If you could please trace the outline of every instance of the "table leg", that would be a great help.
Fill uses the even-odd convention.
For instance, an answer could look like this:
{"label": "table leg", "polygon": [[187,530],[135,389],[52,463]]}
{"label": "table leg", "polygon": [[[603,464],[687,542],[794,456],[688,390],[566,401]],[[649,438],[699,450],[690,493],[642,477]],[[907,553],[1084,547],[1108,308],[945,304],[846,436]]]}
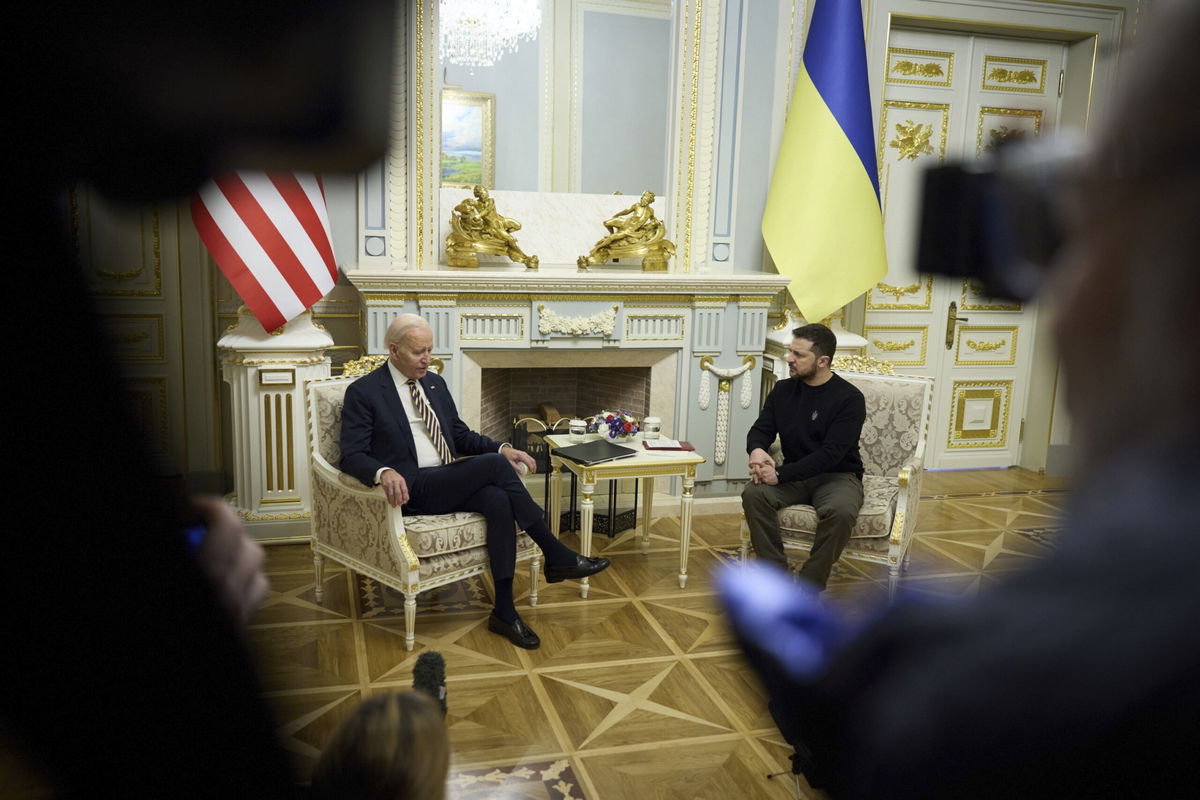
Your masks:
{"label": "table leg", "polygon": [[652,477],[642,478],[641,484],[642,488],[642,509],[641,513],[642,521],[642,550],[644,555],[649,552],[651,519],[653,504],[654,483],[655,479]]}
{"label": "table leg", "polygon": [[547,504],[550,530],[556,537],[560,537],[561,511],[561,489],[562,485],[561,472],[559,465],[552,460],[550,479],[550,496]]}
{"label": "table leg", "polygon": [[[581,538],[581,553],[585,556],[591,556],[591,547],[593,531],[594,505],[593,493],[595,486],[595,479],[587,476],[582,479],[582,494],[580,532]],[[589,587],[589,578],[585,577],[581,579],[581,598],[587,598]]]}
{"label": "table leg", "polygon": [[687,579],[687,567],[690,543],[692,514],[693,510],[693,499],[694,476],[684,476],[683,481],[680,524],[680,561],[679,584],[681,589],[685,587]]}

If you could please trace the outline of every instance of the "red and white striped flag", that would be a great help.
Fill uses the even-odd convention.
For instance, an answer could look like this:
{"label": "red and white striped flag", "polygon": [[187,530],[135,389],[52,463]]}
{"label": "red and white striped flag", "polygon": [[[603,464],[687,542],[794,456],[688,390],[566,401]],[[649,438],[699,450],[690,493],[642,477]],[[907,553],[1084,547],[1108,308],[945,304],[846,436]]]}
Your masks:
{"label": "red and white striped flag", "polygon": [[323,188],[316,176],[310,173],[272,173],[240,171],[206,183],[191,200],[191,212],[197,231],[216,263],[266,331],[273,331],[319,301],[335,285],[337,273]]}

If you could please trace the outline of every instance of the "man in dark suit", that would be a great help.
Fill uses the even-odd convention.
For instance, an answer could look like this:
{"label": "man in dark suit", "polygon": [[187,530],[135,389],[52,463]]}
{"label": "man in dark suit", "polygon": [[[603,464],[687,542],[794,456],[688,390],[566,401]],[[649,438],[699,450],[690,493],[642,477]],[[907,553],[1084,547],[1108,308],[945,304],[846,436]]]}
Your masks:
{"label": "man in dark suit", "polygon": [[566,547],[548,530],[542,511],[519,480],[519,473],[536,471],[536,462],[526,453],[471,430],[460,418],[444,379],[428,371],[433,345],[433,333],[426,321],[415,314],[403,314],[391,322],[386,337],[390,357],[385,365],[347,387],[342,415],[340,468],[369,486],[382,485],[390,504],[412,514],[439,514],[457,511],[476,511],[487,519],[487,547],[495,588],[495,607],[489,619],[489,630],[504,636],[521,648],[536,649],[541,641],[516,613],[512,592],[515,563],[515,524],[527,532],[545,554],[545,577],[550,582],[581,578],[600,572],[611,564],[608,559],[583,557]]}

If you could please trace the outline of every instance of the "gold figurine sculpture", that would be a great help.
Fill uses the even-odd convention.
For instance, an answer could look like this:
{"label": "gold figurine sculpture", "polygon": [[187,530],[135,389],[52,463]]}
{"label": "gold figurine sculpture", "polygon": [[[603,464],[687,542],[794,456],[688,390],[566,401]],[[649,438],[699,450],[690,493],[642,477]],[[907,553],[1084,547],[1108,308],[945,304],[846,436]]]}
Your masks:
{"label": "gold figurine sculpture", "polygon": [[515,262],[523,264],[531,271],[538,268],[538,257],[526,255],[519,247],[512,233],[521,229],[521,223],[498,214],[494,201],[483,186],[475,184],[472,197],[467,197],[453,209],[450,225],[452,230],[445,240],[448,265],[460,267],[479,267],[478,254],[505,255]]}
{"label": "gold figurine sculpture", "polygon": [[666,232],[664,223],[655,217],[651,204],[656,198],[652,191],[645,191],[639,200],[631,206],[619,212],[603,223],[609,233],[598,241],[587,256],[580,256],[577,263],[582,270],[617,258],[642,256],[643,271],[666,271],[668,259],[675,254],[675,245],[665,238]]}

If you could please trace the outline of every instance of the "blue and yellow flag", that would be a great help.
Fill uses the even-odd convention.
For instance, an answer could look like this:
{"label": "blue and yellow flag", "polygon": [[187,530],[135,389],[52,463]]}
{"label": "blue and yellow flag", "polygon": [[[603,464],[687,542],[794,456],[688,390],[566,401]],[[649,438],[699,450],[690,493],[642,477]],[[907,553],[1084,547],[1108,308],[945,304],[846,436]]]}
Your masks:
{"label": "blue and yellow flag", "polygon": [[882,280],[887,271],[860,0],[816,0],[762,223],[763,237],[780,274],[791,278],[788,290],[805,320],[820,321]]}

